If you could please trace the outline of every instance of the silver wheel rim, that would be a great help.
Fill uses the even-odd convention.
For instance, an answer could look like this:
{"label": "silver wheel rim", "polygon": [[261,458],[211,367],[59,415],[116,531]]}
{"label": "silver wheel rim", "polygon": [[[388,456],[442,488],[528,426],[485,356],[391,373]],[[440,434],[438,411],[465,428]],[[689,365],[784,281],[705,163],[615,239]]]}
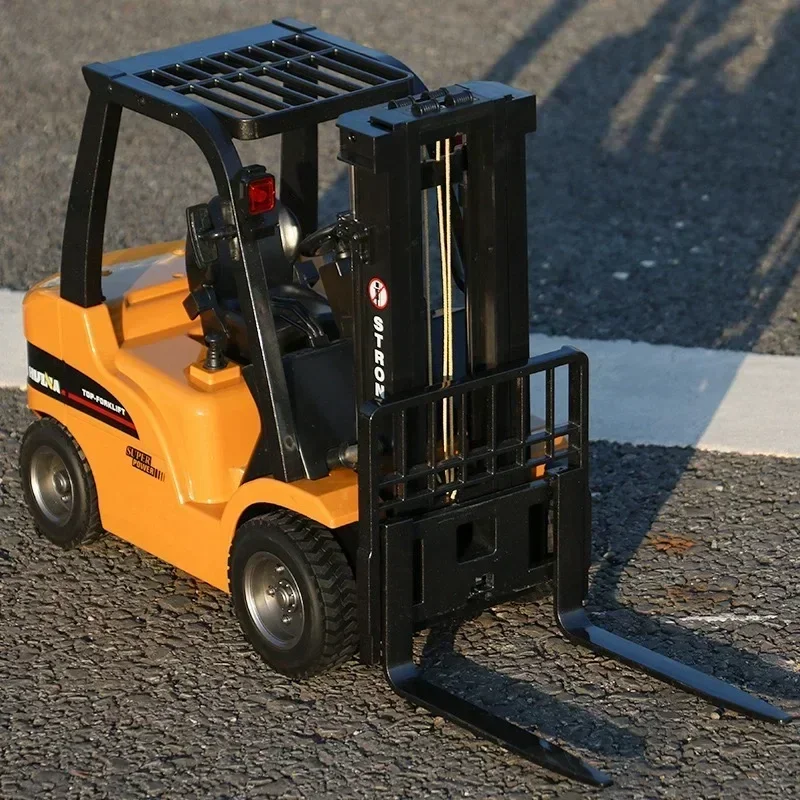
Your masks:
{"label": "silver wheel rim", "polygon": [[249,616],[261,635],[274,647],[281,650],[287,650],[293,647],[301,637],[304,629],[305,616],[302,596],[295,577],[282,561],[271,553],[260,552],[252,555],[245,566],[243,579],[245,599]]}
{"label": "silver wheel rim", "polygon": [[39,509],[50,522],[62,526],[70,519],[74,504],[74,488],[71,476],[61,456],[49,446],[41,446],[33,454],[30,469],[30,480],[32,492]]}

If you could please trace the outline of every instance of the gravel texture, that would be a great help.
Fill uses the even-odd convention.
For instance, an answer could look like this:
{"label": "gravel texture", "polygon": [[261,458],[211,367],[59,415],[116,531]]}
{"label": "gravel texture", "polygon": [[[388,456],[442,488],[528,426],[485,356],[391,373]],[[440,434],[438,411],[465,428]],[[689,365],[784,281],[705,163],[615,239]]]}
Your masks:
{"label": "gravel texture", "polygon": [[[20,393],[3,391],[0,400],[0,798],[48,798],[309,798],[372,797],[575,798],[590,790],[551,775],[409,705],[391,693],[378,670],[352,663],[305,683],[293,683],[266,670],[241,639],[226,597],[112,537],[84,549],[63,553],[35,534],[23,505],[16,470],[17,447],[28,418]],[[744,686],[792,711],[800,712],[800,601],[795,588],[800,510],[800,462],[597,443],[594,447],[595,563],[591,602],[606,626]],[[425,645],[425,660],[435,679],[483,705],[564,744],[613,774],[617,782],[604,798],[787,798],[800,783],[800,731],[743,719],[566,643],[556,632],[548,599],[502,605],[452,632],[436,631]],[[713,620],[733,613],[731,623]]]}
{"label": "gravel texture", "polygon": [[[4,249],[0,285],[19,289],[58,268],[62,221],[86,95],[79,66],[167,46],[291,14],[342,35],[388,51],[413,67],[431,87],[480,76],[502,80],[536,92],[540,98],[540,128],[530,142],[531,309],[534,328],[546,333],[797,354],[800,350],[797,316],[800,282],[796,281],[799,163],[796,153],[797,107],[792,89],[800,78],[794,46],[800,33],[800,9],[790,0],[548,0],[478,2],[461,0],[421,8],[405,0],[259,3],[247,0],[233,4],[199,0],[61,0],[57,4],[4,0],[0,12],[0,108],[0,236]],[[211,195],[210,175],[189,139],[132,114],[123,124],[109,214],[106,245],[113,247],[184,235],[184,208]],[[326,131],[322,147],[323,208],[328,216],[347,201],[333,130]],[[244,159],[276,166],[274,146],[262,143],[244,147]]]}

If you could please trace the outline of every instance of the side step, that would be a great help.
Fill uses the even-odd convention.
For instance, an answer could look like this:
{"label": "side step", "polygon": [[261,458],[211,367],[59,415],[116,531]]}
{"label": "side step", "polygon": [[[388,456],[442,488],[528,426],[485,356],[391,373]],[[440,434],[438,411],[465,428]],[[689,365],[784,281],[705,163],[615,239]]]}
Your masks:
{"label": "side step", "polygon": [[[590,553],[590,511],[586,471],[579,468],[554,475],[554,524],[556,556],[554,600],[557,624],[570,641],[622,662],[706,699],[720,707],[728,708],[753,718],[787,724],[794,718],[780,709],[732,685],[614,634],[592,623],[584,608],[588,584],[587,572]],[[602,787],[612,783],[608,775],[558,746],[428,681],[414,661],[413,650],[414,625],[412,611],[413,585],[413,563],[412,542],[408,537],[391,535],[384,526],[382,530],[383,560],[383,654],[385,674],[392,688],[402,697],[542,767],[586,784]]]}

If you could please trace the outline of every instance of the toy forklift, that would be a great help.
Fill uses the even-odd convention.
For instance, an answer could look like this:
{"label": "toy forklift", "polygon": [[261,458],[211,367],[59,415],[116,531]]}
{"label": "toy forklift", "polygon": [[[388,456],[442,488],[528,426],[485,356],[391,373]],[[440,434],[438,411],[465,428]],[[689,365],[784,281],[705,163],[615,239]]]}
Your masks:
{"label": "toy forklift", "polygon": [[[595,626],[584,609],[590,560],[587,358],[572,347],[529,358],[525,140],[535,126],[535,96],[497,83],[471,81],[430,92],[401,62],[288,18],[265,26],[82,70],[90,91],[66,218],[61,273],[31,289],[23,306],[29,358],[29,404],[36,416],[21,444],[20,463],[26,500],[39,531],[65,549],[93,540],[107,530],[230,594],[247,639],[272,669],[299,679],[359,655],[367,664],[380,663],[398,694],[546,768],[589,784],[606,785],[608,776],[547,741],[428,681],[413,659],[412,636],[436,622],[475,613],[553,581],[557,624],[569,639],[747,716],[784,723],[790,715],[736,688]],[[218,195],[187,209],[184,240],[102,255],[107,200],[122,108],[182,130],[196,142],[211,168]],[[332,224],[318,228],[318,125],[334,119],[340,131],[340,160],[350,167],[350,204]],[[280,181],[262,165],[242,166],[234,141],[281,136]]]}

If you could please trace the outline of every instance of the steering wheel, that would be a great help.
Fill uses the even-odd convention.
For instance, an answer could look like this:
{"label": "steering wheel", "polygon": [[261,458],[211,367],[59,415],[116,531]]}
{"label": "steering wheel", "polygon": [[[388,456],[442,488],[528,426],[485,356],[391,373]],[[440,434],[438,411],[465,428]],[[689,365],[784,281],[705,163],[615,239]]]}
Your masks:
{"label": "steering wheel", "polygon": [[[347,253],[342,249],[343,241],[340,237],[340,219],[317,230],[307,236],[301,241],[298,249],[300,254],[308,258],[327,254],[335,250],[343,257]],[[454,265],[453,277],[456,284],[463,293],[465,290],[465,281],[464,268],[460,256],[460,249],[456,248],[457,255]]]}
{"label": "steering wheel", "polygon": [[312,257],[325,254],[336,248],[338,243],[338,228],[339,222],[337,221],[321,228],[311,233],[302,240],[299,246],[299,252],[306,257]]}

